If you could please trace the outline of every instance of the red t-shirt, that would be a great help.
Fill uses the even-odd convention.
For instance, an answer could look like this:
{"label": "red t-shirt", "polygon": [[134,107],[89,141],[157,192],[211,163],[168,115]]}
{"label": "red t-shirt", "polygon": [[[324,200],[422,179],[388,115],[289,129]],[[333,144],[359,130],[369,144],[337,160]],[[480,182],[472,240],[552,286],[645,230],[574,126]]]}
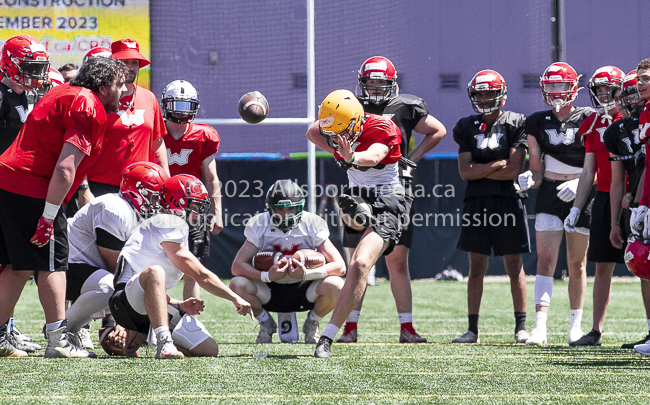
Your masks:
{"label": "red t-shirt", "polygon": [[54,170],[65,142],[72,144],[86,155],[78,166],[72,186],[63,203],[67,202],[76,191],[100,153],[107,118],[104,107],[93,91],[85,88],[66,84],[52,89],[40,100],[28,116],[15,141],[0,158],[0,188],[13,193],[35,198],[46,199],[47,191]]}
{"label": "red t-shirt", "polygon": [[597,171],[597,190],[606,192],[610,192],[612,174],[611,169],[611,164],[609,160],[610,153],[606,148],[603,139],[604,132],[612,122],[621,118],[619,112],[613,116],[613,121],[611,121],[598,113],[593,113],[582,121],[578,133],[583,137],[586,150],[586,153],[594,153],[596,159]]}
{"label": "red t-shirt", "polygon": [[177,140],[168,132],[165,133],[164,138],[165,145],[167,149],[168,163],[171,176],[182,174],[190,174],[202,180],[202,161],[218,152],[220,140],[218,133],[214,128],[208,125],[190,123],[185,134],[181,138]]}
{"label": "red t-shirt", "polygon": [[639,204],[641,205],[648,206],[650,198],[650,176],[648,175],[650,166],[650,145],[648,137],[650,136],[650,119],[650,103],[646,103],[639,117],[639,137],[646,144],[645,167],[646,176],[644,174],[642,195]]}
{"label": "red t-shirt", "polygon": [[[401,148],[394,146],[400,145],[401,139],[401,132],[395,123],[391,119],[375,114],[365,114],[366,120],[362,128],[361,134],[353,146],[353,151],[358,152],[366,151],[372,144],[379,143],[392,146],[388,155],[379,164],[389,164],[396,163],[402,157]],[[336,159],[343,160],[336,150],[334,153]]]}
{"label": "red t-shirt", "polygon": [[152,161],[152,146],[154,141],[163,136],[165,129],[164,122],[159,104],[154,94],[145,88],[135,86],[135,93],[120,99],[119,113],[109,113],[107,119],[106,134],[101,154],[88,176],[90,181],[114,185],[120,185],[122,174],[125,168],[132,163],[140,161]]}

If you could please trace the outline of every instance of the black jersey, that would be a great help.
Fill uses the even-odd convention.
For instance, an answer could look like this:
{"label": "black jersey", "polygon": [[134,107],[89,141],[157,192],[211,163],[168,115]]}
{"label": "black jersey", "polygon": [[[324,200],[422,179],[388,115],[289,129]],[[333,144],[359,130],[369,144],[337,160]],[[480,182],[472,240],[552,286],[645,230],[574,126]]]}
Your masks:
{"label": "black jersey", "polygon": [[645,145],[639,139],[639,118],[622,118],[611,124],[605,131],[603,137],[603,141],[608,151],[618,157],[614,159],[620,160],[623,164],[628,174],[630,186],[629,191],[635,196],[637,188],[645,167]]}
{"label": "black jersey", "polygon": [[401,139],[400,148],[404,157],[408,157],[408,146],[413,130],[422,118],[428,116],[428,110],[425,102],[422,98],[408,94],[401,94],[385,102],[378,105],[359,97],[359,99],[366,113],[381,115],[391,119],[397,125],[401,132]]}
{"label": "black jersey", "polygon": [[0,154],[4,153],[16,138],[30,111],[27,92],[23,92],[18,95],[3,83],[0,83]]}
{"label": "black jersey", "polygon": [[532,114],[526,118],[525,133],[533,136],[537,141],[541,149],[542,155],[549,155],[561,162],[570,166],[583,168],[585,153],[585,148],[582,143],[578,131],[581,123],[586,117],[595,112],[594,108],[586,107],[576,107],[574,111],[563,121],[558,120],[552,112],[552,110],[540,111]]}
{"label": "black jersey", "polygon": [[[453,140],[459,145],[459,153],[470,152],[474,162],[482,164],[509,158],[511,148],[527,147],[527,141],[524,129],[526,117],[522,114],[504,110],[493,125],[487,126],[483,123],[481,115],[473,115],[460,119],[453,128]],[[490,195],[496,195],[512,197],[517,196],[512,180],[496,180],[484,178],[475,180],[469,180],[465,193],[465,198]]]}

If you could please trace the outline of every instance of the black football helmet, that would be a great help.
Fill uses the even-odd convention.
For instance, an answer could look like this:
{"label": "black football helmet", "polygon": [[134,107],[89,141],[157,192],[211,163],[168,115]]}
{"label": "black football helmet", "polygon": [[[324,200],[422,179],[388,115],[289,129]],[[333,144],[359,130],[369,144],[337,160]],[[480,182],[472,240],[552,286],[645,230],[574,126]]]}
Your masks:
{"label": "black football helmet", "polygon": [[[283,232],[287,232],[297,227],[300,223],[305,202],[305,195],[299,186],[291,180],[278,180],[269,189],[266,196],[266,208],[270,215],[271,223]],[[277,211],[280,209],[287,209],[282,213]]]}

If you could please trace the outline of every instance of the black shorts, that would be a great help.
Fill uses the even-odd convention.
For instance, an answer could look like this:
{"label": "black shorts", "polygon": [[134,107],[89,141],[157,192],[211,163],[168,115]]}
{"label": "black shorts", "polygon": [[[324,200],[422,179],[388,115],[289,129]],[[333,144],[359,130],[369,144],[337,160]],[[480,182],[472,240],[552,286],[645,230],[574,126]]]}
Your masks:
{"label": "black shorts", "polygon": [[210,240],[210,233],[209,229],[205,229],[197,227],[190,227],[189,230],[188,242],[189,244],[188,248],[197,258],[201,258],[209,256]]}
{"label": "black shorts", "polygon": [[591,224],[589,239],[589,247],[587,253],[587,260],[594,262],[605,262],[624,263],[623,259],[624,249],[617,249],[611,243],[609,237],[611,230],[610,192],[597,191],[593,204],[592,211],[592,216],[595,220]]}
{"label": "black shorts", "polygon": [[81,294],[81,289],[86,280],[96,271],[101,269],[91,265],[83,263],[69,263],[66,275],[66,300],[75,301]]}
{"label": "black shorts", "polygon": [[[396,245],[402,245],[409,249],[412,247],[413,233],[413,217],[415,213],[414,204],[413,181],[412,177],[399,176],[405,191],[406,212],[408,213],[408,221],[403,221],[402,229],[402,233]],[[401,169],[399,173],[403,173]]]}
{"label": "black shorts", "polygon": [[[399,241],[403,227],[406,221],[407,205],[405,196],[400,193],[393,193],[379,194],[367,189],[355,188],[347,190],[347,194],[357,197],[361,197],[370,207],[373,215],[377,221],[376,225],[372,226],[372,230],[380,236],[384,241],[389,242],[389,246],[382,254],[387,255],[391,253],[395,244]],[[356,248],[364,231],[355,231],[344,225],[343,246],[350,248]]]}
{"label": "black shorts", "polygon": [[[564,221],[573,206],[573,201],[567,202],[560,200],[557,196],[558,192],[557,187],[565,181],[558,180],[552,180],[544,178],[539,190],[536,201],[535,210],[537,214],[544,213],[559,217],[561,221]],[[576,226],[589,229],[591,220],[592,201],[595,196],[596,190],[594,186],[582,209]]]}
{"label": "black shorts", "polygon": [[521,199],[502,196],[483,196],[481,197],[468,197],[465,201],[461,231],[457,246],[459,250],[486,255],[491,255],[493,250],[495,256],[530,253],[530,241],[526,209]]}
{"label": "black shorts", "polygon": [[100,183],[91,181],[88,181],[89,187],[90,190],[95,197],[98,197],[107,194],[115,193],[119,193],[120,189],[120,185],[113,185],[104,183]]}
{"label": "black shorts", "polygon": [[34,198],[12,193],[4,190],[0,190],[0,263],[11,264],[13,270],[40,271],[65,271],[68,267],[68,254],[69,250],[67,228],[67,221],[62,209],[59,209],[54,221],[53,241],[42,247],[38,247],[30,242],[42,215],[46,200]]}
{"label": "black shorts", "polygon": [[120,283],[115,286],[115,290],[109,301],[109,306],[111,313],[115,319],[116,323],[129,330],[137,331],[145,334],[149,334],[150,322],[148,315],[141,314],[134,310],[128,301],[128,300],[124,289],[127,283]]}
{"label": "black shorts", "polygon": [[286,284],[281,284],[273,282],[265,284],[269,287],[271,293],[271,297],[268,303],[264,304],[263,308],[270,312],[300,312],[310,310],[314,308],[314,303],[308,301],[306,297],[307,291],[311,284],[321,280],[311,280],[309,281],[302,281],[298,283]]}

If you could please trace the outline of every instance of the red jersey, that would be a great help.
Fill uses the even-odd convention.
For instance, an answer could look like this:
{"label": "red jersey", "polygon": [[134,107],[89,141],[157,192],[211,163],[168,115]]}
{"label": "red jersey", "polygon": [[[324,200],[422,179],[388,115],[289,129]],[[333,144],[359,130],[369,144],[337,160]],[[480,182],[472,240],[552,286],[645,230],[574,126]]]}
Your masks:
{"label": "red jersey", "polygon": [[216,130],[212,127],[208,125],[202,124],[189,123],[186,133],[181,138],[177,140],[168,132],[165,133],[164,140],[167,151],[168,163],[171,176],[182,174],[190,174],[202,180],[202,161],[218,152],[220,138]]}
{"label": "red jersey", "polygon": [[[646,103],[639,117],[639,138],[646,144],[645,167],[645,173],[649,173],[650,165],[650,146],[648,137],[650,136],[650,119],[650,103]],[[650,176],[644,174],[642,195],[639,204],[641,205],[648,206],[650,198]]]}
{"label": "red jersey", "polygon": [[52,88],[37,104],[28,116],[15,141],[0,158],[0,188],[13,193],[35,198],[46,199],[47,190],[62,149],[66,142],[72,144],[86,155],[78,166],[73,183],[68,194],[63,201],[64,205],[76,191],[100,153],[107,118],[104,107],[93,91],[85,88],[66,84]]}
{"label": "red jersey", "polygon": [[164,122],[159,104],[154,94],[150,90],[135,85],[135,93],[120,99],[119,113],[109,113],[107,118],[106,135],[101,154],[96,163],[89,174],[88,179],[95,182],[114,185],[120,185],[122,174],[125,168],[132,163],[140,161],[152,161],[152,146],[154,141],[163,136],[165,129]]}
{"label": "red jersey", "polygon": [[619,112],[612,117],[613,121],[598,113],[593,113],[582,121],[578,132],[583,138],[586,150],[586,153],[594,153],[596,159],[597,173],[597,191],[610,192],[612,174],[611,169],[611,164],[609,160],[610,155],[604,143],[603,138],[604,132],[611,123],[621,118]]}
{"label": "red jersey", "polygon": [[[396,148],[395,145],[400,145],[401,139],[401,133],[399,129],[391,119],[375,114],[365,114],[366,120],[362,128],[361,134],[355,143],[352,147],[353,151],[358,152],[366,151],[372,144],[379,143],[387,145],[392,147],[389,153],[379,164],[390,164],[398,162],[402,155],[399,147]],[[334,153],[336,159],[343,160],[336,150]]]}

